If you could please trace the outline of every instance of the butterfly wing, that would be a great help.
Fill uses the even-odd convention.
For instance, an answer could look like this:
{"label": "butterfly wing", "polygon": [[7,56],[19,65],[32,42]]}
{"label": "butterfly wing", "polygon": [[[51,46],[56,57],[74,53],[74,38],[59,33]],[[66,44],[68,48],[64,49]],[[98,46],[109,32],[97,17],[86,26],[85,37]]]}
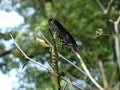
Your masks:
{"label": "butterfly wing", "polygon": [[72,51],[79,51],[78,46],[76,43],[76,42],[70,33],[56,20],[54,19],[49,19],[48,24],[49,22],[50,27],[56,31],[59,38],[62,43],[62,45],[67,45],[71,52]]}

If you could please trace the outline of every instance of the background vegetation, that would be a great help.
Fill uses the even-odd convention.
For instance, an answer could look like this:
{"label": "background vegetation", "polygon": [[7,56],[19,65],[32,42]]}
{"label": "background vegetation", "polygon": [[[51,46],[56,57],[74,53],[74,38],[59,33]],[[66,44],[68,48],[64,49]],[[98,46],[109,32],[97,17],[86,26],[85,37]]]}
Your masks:
{"label": "background vegetation", "polygon": [[[19,27],[13,28],[7,28],[5,33],[0,32],[0,40],[9,41],[11,39],[9,35],[10,31],[12,33],[16,41],[24,52],[30,57],[47,66],[51,59],[49,50],[42,47],[35,41],[36,37],[41,38],[40,31],[46,36],[48,40],[52,43],[52,38],[50,32],[49,33],[48,18],[52,18],[56,19],[63,24],[72,35],[75,39],[79,46],[81,53],[81,55],[85,63],[91,74],[98,83],[105,88],[120,88],[120,63],[116,60],[120,60],[120,58],[117,58],[115,46],[116,46],[115,40],[114,36],[116,35],[114,27],[114,23],[120,15],[120,1],[118,0],[61,0],[11,0],[11,8],[8,7],[3,9],[9,12],[14,9],[17,12],[22,16],[23,16],[25,20],[24,24],[20,25]],[[23,89],[30,90],[34,89],[41,90],[53,90],[53,85],[51,82],[50,73],[44,70],[39,66],[30,62],[25,66],[22,72],[17,75],[19,79],[19,87],[12,87],[15,89]],[[0,67],[1,71],[5,74],[9,74],[12,69],[16,69],[16,72],[20,72],[17,70],[20,69],[26,61],[24,57],[15,46],[14,44],[10,45],[11,49],[7,50],[4,42],[0,42],[0,60],[1,58]],[[85,85],[90,85],[92,89],[95,88],[94,84],[80,72],[77,70],[70,64],[60,58],[59,63],[60,72],[63,76],[71,79],[71,81],[76,82],[78,81],[80,87],[87,88],[87,86],[83,87],[83,81]],[[76,64],[77,66],[81,67],[81,65],[75,56],[66,49],[63,50],[59,42],[57,42],[58,46],[58,51],[72,62]],[[106,78],[107,82],[107,86],[103,85]],[[101,67],[105,71],[101,72]],[[103,78],[103,75],[105,75],[105,78]],[[1,3],[5,0],[1,1]],[[119,36],[119,32],[117,35]],[[118,28],[120,27],[119,24]],[[102,67],[101,64],[99,64],[102,63]]]}

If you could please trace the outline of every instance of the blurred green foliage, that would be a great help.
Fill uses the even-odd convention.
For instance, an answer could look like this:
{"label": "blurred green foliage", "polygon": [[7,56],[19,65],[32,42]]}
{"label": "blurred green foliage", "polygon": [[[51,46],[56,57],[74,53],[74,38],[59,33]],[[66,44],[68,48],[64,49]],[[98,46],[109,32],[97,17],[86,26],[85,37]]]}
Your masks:
{"label": "blurred green foliage", "polygon": [[[100,7],[95,0],[42,0],[13,0],[12,3],[12,7],[15,7],[18,3],[21,7],[16,7],[15,10],[20,13],[19,14],[23,16],[25,20],[25,23],[17,28],[12,33],[15,39],[23,51],[30,57],[35,59],[44,64],[49,61],[50,63],[50,55],[49,50],[44,48],[40,46],[39,45],[35,40],[37,37],[42,38],[40,34],[40,32],[42,32],[52,44],[52,39],[51,35],[49,31],[49,27],[47,22],[49,18],[53,18],[56,19],[70,32],[77,42],[79,46],[83,60],[93,76],[101,85],[103,85],[102,80],[101,74],[99,69],[98,60],[102,60],[104,66],[105,72],[108,82],[112,82],[112,86],[118,82],[119,78],[119,74],[117,74],[116,57],[114,51],[114,41],[113,37],[114,33],[112,26],[108,21],[109,19],[116,20],[120,14],[120,10],[119,8],[120,4],[120,0],[116,0],[113,4],[109,13],[105,15],[101,10]],[[53,90],[52,88],[53,86],[50,79],[50,73],[45,71],[40,70],[41,67],[31,66],[31,63],[28,63],[25,67],[24,73],[22,77],[22,78],[18,75],[19,77],[24,83],[21,83],[19,88],[26,88],[26,90],[30,90],[34,87],[27,87],[23,84],[27,83],[28,84],[34,83],[35,86],[37,90]],[[12,48],[12,52],[9,54],[1,57],[4,61],[5,62],[1,63],[0,64],[1,71],[3,66],[7,68],[5,72],[7,73],[10,70],[14,68],[21,68],[25,61],[25,58],[18,50],[13,44]],[[94,86],[92,82],[88,79],[85,79],[85,76],[74,68],[69,64],[65,61],[60,58],[59,63],[60,61],[60,73],[67,77],[66,72],[71,74],[72,76],[78,80],[84,80],[89,84]],[[63,50],[60,42],[58,41],[57,40],[58,48],[59,52],[69,59],[73,62],[80,67],[81,67],[79,62],[75,56],[66,49]],[[106,8],[110,0],[101,0],[102,6],[103,4]],[[6,35],[0,36],[1,39],[8,40],[9,37],[8,34],[4,34]],[[0,42],[0,50],[6,49],[5,48]],[[21,29],[25,27],[23,26],[28,26],[23,33],[22,31],[21,33]],[[116,73],[113,78],[111,78],[114,71]],[[99,32],[98,29],[102,29],[102,33]],[[97,33],[101,35],[96,36],[96,31],[98,31]],[[20,59],[18,60],[20,61],[15,61],[16,58]],[[28,14],[32,12],[34,13],[30,14]],[[10,56],[12,55],[13,57]]]}

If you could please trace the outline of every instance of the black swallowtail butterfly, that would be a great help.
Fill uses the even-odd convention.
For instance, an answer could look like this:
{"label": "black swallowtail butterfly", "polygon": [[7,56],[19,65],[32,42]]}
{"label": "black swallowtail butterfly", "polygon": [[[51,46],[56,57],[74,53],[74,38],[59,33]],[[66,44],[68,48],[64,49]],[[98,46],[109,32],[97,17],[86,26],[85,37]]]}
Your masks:
{"label": "black swallowtail butterfly", "polygon": [[67,45],[69,50],[75,52],[73,51],[78,52],[79,52],[78,45],[77,46],[76,42],[70,33],[56,20],[54,19],[49,19],[48,24],[49,22],[50,27],[55,30],[59,38],[62,43],[63,46]]}

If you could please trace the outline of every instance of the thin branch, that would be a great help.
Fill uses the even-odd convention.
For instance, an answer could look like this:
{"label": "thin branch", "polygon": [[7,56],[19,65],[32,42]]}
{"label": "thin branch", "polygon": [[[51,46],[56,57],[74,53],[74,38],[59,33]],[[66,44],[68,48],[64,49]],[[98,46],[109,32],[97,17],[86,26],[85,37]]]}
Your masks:
{"label": "thin branch", "polygon": [[[43,65],[40,63],[29,57],[28,57],[18,45],[14,39],[11,33],[10,32],[10,37],[11,37],[15,45],[25,57],[27,59],[40,66],[46,70],[52,73],[55,73],[56,76],[58,76],[58,74],[54,72],[55,71],[51,68],[48,68]],[[81,90],[84,90],[82,88],[72,83],[71,83],[71,81],[70,80],[66,80],[64,77],[60,76],[60,78],[69,83],[70,83],[72,84],[70,85],[72,85],[77,88]]]}
{"label": "thin branch", "polygon": [[[77,52],[76,55],[78,58],[80,60],[82,67],[83,67],[84,71],[81,72],[88,76],[90,79],[96,85],[96,87],[98,87],[100,90],[105,90],[93,78],[85,65],[80,55]],[[76,65],[72,64],[72,62],[69,61],[69,60],[63,57],[59,52],[58,55],[60,55],[60,57],[61,57],[72,65],[77,69],[81,71],[81,69],[79,67],[76,67]],[[51,45],[50,42],[46,39],[46,37],[41,33],[43,37],[46,40],[47,43],[49,43]],[[84,72],[85,71],[85,72]]]}
{"label": "thin branch", "polygon": [[27,56],[23,51],[18,45],[15,41],[11,33],[10,34],[10,35],[12,39],[14,42],[14,43],[16,46],[25,57],[27,59],[33,62],[38,65],[39,65],[45,69],[49,71],[51,69],[49,69],[40,63]]}
{"label": "thin branch", "polygon": [[111,89],[114,90],[119,90],[120,85],[120,81]]}
{"label": "thin branch", "polygon": [[119,16],[116,22],[118,25],[120,21],[120,16]]}
{"label": "thin branch", "polygon": [[[109,89],[107,90],[109,90],[113,87],[113,83],[115,79],[116,75],[115,73],[117,73],[116,70],[112,70],[110,79],[109,84]],[[114,90],[114,89],[113,88],[113,90]]]}
{"label": "thin branch", "polygon": [[69,85],[72,85],[77,88],[81,90],[85,90],[84,89],[80,87],[75,84],[73,84],[68,78],[68,80],[64,78],[61,76],[60,77],[60,78],[67,82],[68,82]]}
{"label": "thin branch", "polygon": [[105,11],[105,8],[100,1],[101,0],[96,0],[96,1],[100,7],[103,12]]}
{"label": "thin branch", "polygon": [[59,57],[60,57],[65,60],[73,66],[78,70],[83,73],[83,74],[87,76],[87,75],[84,71],[74,64],[69,60],[59,53],[58,52]]}
{"label": "thin branch", "polygon": [[107,13],[109,13],[111,9],[112,5],[115,0],[110,0],[107,7]]}
{"label": "thin branch", "polygon": [[13,49],[9,49],[11,50],[5,51],[0,50],[0,57],[3,56],[7,55],[11,53]]}
{"label": "thin branch", "polygon": [[67,86],[68,82],[67,81],[64,85],[62,90],[65,90]]}
{"label": "thin branch", "polygon": [[115,0],[110,0],[108,4],[107,8],[104,7],[100,1],[101,0],[96,0],[96,1],[100,7],[104,15],[105,13],[105,15],[108,14],[110,12],[112,5],[114,1]]}
{"label": "thin branch", "polygon": [[42,36],[48,44],[52,47],[52,45],[48,40],[42,33],[43,32],[40,32]]}
{"label": "thin branch", "polygon": [[[58,52],[59,57],[63,58],[65,60],[73,66],[78,70],[83,73],[83,74],[87,76],[87,75],[84,71],[74,64],[69,60],[63,56],[63,55]],[[42,36],[48,44],[52,47],[54,47],[52,45],[42,33],[43,32],[40,32]]]}
{"label": "thin branch", "polygon": [[106,78],[104,69],[102,61],[99,59],[99,65],[102,76],[104,88],[107,89],[108,89],[108,85],[107,80]]}
{"label": "thin branch", "polygon": [[118,25],[120,21],[120,15],[118,18],[114,23],[114,27],[115,35],[114,34],[115,42],[115,50],[117,59],[117,63],[119,68],[119,74],[120,72],[120,53],[119,40],[119,34]]}
{"label": "thin branch", "polygon": [[91,81],[95,84],[95,86],[101,90],[104,90],[104,88],[99,85],[94,79],[91,75],[89,71],[83,61],[81,57],[78,53],[75,53],[78,58],[80,61],[81,65],[88,76]]}

